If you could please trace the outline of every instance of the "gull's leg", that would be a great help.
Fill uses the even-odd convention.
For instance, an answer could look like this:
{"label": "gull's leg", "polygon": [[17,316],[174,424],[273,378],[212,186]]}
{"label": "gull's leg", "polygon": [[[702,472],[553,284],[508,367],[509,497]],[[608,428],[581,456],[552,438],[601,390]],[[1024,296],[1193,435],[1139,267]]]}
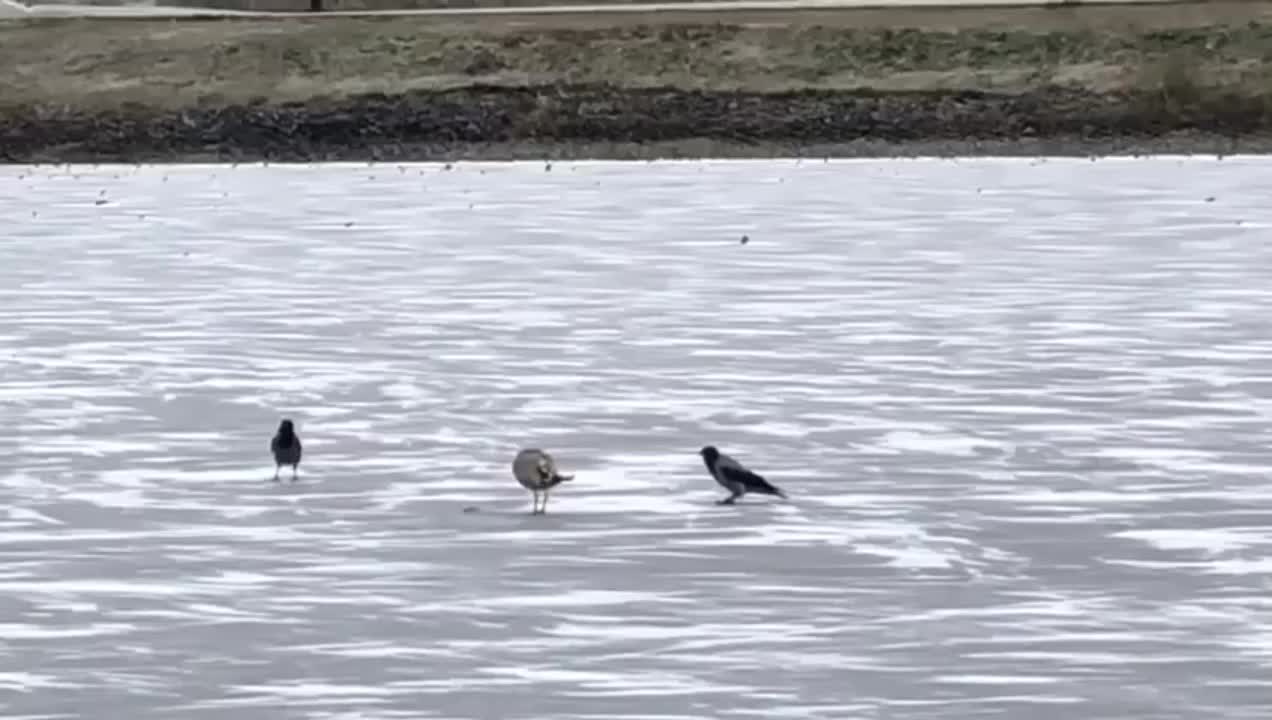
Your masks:
{"label": "gull's leg", "polygon": [[276,464],[276,469],[273,478],[274,483],[279,481],[279,474],[280,468],[281,466]]}
{"label": "gull's leg", "polygon": [[542,512],[546,514],[546,509],[548,502],[549,494],[549,490],[545,489],[544,492],[544,498],[542,508]]}
{"label": "gull's leg", "polygon": [[532,490],[533,494],[533,501],[532,514],[539,514],[539,491],[536,489]]}
{"label": "gull's leg", "polygon": [[736,494],[731,494],[730,496],[724,499],[717,501],[717,505],[733,505],[740,495]]}
{"label": "gull's leg", "polygon": [[298,465],[293,465],[293,472],[292,481],[295,482],[298,478]]}

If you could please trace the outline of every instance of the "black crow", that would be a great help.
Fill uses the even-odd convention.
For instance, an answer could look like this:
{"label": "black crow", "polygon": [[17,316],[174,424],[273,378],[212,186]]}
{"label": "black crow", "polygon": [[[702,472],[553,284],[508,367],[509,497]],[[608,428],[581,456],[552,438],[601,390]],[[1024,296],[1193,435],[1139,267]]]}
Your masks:
{"label": "black crow", "polygon": [[[521,486],[532,491],[534,497],[532,514],[545,513],[550,489],[562,483],[573,479],[573,475],[563,476],[558,473],[554,459],[545,451],[533,448],[521,450],[514,459],[512,466],[514,476]],[[542,508],[539,504],[539,492],[543,492]]]}
{"label": "black crow", "polygon": [[277,432],[272,438],[270,447],[276,464],[276,469],[273,480],[278,481],[279,469],[284,465],[290,465],[293,470],[293,482],[297,479],[298,468],[302,455],[302,444],[298,436],[295,432],[292,420],[288,419],[282,419]]}
{"label": "black crow", "polygon": [[784,499],[787,497],[783,491],[773,485],[763,477],[753,472],[734,459],[720,452],[713,446],[705,446],[700,451],[706,466],[714,479],[729,492],[731,496],[716,502],[721,505],[730,505],[747,493],[754,493],[777,496]]}

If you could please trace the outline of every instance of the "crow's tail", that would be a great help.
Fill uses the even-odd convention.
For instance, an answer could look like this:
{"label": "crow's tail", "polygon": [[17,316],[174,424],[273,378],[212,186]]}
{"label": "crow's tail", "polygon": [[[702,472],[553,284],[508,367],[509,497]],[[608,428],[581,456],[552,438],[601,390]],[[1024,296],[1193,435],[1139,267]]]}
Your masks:
{"label": "crow's tail", "polygon": [[787,496],[784,491],[766,480],[763,484],[756,488],[760,493],[778,496],[783,499],[787,499]]}

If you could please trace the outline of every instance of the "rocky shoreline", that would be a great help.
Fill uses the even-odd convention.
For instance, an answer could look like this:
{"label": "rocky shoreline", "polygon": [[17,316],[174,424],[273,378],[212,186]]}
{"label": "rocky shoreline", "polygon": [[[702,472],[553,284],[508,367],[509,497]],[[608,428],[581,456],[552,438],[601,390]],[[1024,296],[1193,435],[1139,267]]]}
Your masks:
{"label": "rocky shoreline", "polygon": [[0,160],[10,163],[238,161],[359,161],[609,157],[650,158],[700,155],[705,150],[724,156],[861,156],[1017,154],[1201,153],[1272,152],[1272,113],[1263,99],[1238,96],[1179,99],[1156,93],[1105,94],[1054,87],[1009,95],[974,91],[942,92],[802,91],[771,93],[622,88],[602,85],[554,85],[537,87],[471,87],[388,96],[376,94],[299,103],[204,106],[175,111],[133,106],[87,112],[70,107],[30,106],[0,110]]}

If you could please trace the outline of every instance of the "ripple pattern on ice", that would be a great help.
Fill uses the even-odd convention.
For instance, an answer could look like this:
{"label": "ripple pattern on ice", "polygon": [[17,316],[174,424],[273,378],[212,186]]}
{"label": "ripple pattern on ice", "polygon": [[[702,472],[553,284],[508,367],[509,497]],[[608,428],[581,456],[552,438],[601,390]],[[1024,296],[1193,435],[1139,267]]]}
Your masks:
{"label": "ripple pattern on ice", "polygon": [[[1272,657],[1272,334],[1272,216],[1266,159],[612,164],[405,166],[0,168],[0,216],[10,219],[0,256],[0,715],[47,718],[950,718],[1268,718]],[[711,441],[769,474],[793,499],[720,508],[695,451]],[[507,465],[523,445],[547,446],[577,478],[536,518]],[[268,438],[281,414],[295,417],[307,449],[301,484],[269,484]]]}

